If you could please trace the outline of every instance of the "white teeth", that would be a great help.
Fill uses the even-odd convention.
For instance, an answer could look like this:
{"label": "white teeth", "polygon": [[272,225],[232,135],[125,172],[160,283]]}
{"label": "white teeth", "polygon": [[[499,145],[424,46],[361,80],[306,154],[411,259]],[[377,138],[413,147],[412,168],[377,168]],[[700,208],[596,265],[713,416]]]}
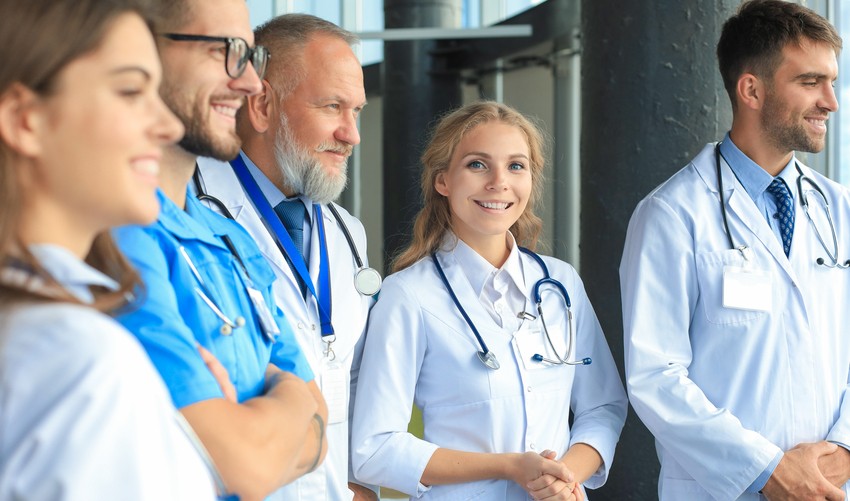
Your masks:
{"label": "white teeth", "polygon": [[503,210],[507,208],[511,204],[507,202],[476,202],[481,206],[485,208]]}
{"label": "white teeth", "polygon": [[132,163],[132,168],[137,172],[148,175],[156,176],[158,175],[160,166],[158,161],[151,159],[145,159],[143,160],[137,160]]}
{"label": "white teeth", "polygon": [[216,112],[226,115],[226,116],[235,117],[237,111],[236,108],[229,107],[217,105],[214,105],[213,108]]}

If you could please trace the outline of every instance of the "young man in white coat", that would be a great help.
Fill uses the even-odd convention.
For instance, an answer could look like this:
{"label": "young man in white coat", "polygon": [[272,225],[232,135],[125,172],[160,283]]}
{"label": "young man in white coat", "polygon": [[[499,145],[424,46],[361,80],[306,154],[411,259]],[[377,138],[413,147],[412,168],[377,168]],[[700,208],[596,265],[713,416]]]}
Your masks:
{"label": "young man in white coat", "polygon": [[358,39],[335,25],[310,15],[290,14],[277,17],[255,30],[255,42],[268,47],[272,55],[261,93],[250,98],[237,117],[237,131],[243,142],[242,151],[228,169],[211,161],[200,161],[199,189],[217,198],[254,237],[279,278],[274,285],[275,298],[288,317],[329,406],[327,436],[329,451],[323,466],[282,490],[282,499],[307,501],[371,499],[375,493],[349,481],[348,424],[352,364],[357,368],[358,347],[380,278],[376,274],[368,281],[362,280],[374,270],[359,273],[358,259],[366,260],[365,232],[361,223],[344,209],[331,203],[345,188],[347,159],[360,140],[357,125],[358,114],[366,103],[362,68],[351,47]]}
{"label": "young man in white coat", "polygon": [[850,401],[847,391],[850,362],[850,273],[845,264],[850,256],[850,192],[802,164],[794,151],[817,152],[824,149],[827,117],[839,107],[833,89],[841,40],[827,20],[798,4],[774,0],[747,1],[724,26],[717,49],[720,70],[733,107],[732,129],[719,144],[709,144],[684,168],[639,203],[630,223],[620,270],[623,306],[627,386],[634,409],[655,437],[661,465],[658,496],[663,500],[845,499],[850,468]]}

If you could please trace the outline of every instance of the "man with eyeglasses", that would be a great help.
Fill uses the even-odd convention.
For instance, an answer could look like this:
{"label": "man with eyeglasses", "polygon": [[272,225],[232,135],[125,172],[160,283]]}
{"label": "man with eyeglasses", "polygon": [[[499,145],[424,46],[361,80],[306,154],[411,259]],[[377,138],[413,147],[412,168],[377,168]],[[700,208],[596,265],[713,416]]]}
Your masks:
{"label": "man with eyeglasses", "polygon": [[248,233],[240,226],[201,205],[189,185],[199,156],[230,159],[238,153],[241,142],[235,132],[235,114],[249,96],[259,92],[269,53],[262,47],[254,47],[245,0],[157,0],[162,21],[157,27],[158,45],[163,67],[162,98],[185,125],[186,134],[179,144],[166,150],[162,159],[152,158],[147,164],[152,174],[160,174],[162,211],[157,222],[148,227],[128,227],[115,231],[119,245],[141,274],[145,284],[131,308],[118,319],[138,337],[166,382],[173,399],[206,448],[223,481],[222,494],[233,494],[244,500],[261,499],[297,477],[316,468],[328,450],[324,439],[327,409],[308,365],[281,310],[275,306],[271,288],[275,276]]}
{"label": "man with eyeglasses", "polygon": [[[328,456],[322,467],[281,490],[279,499],[290,501],[340,501],[374,499],[374,492],[349,480],[349,403],[359,364],[359,350],[375,288],[368,290],[356,284],[359,268],[355,252],[365,257],[367,241],[362,223],[333,202],[345,188],[348,157],[360,140],[356,119],[366,103],[362,67],[351,47],[358,41],[354,35],[328,21],[307,14],[286,14],[272,19],[255,30],[255,38],[274,53],[261,93],[250,97],[237,116],[237,132],[243,140],[243,152],[228,165],[206,159],[199,163],[203,187],[254,236],[276,273],[275,297],[291,319],[295,332],[328,403]],[[291,250],[287,250],[287,238],[292,240]]]}

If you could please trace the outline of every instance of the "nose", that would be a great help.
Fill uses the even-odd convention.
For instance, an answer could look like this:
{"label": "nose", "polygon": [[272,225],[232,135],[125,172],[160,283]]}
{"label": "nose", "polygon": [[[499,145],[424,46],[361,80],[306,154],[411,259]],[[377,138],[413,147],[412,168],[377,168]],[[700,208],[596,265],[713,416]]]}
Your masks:
{"label": "nose", "polygon": [[175,143],[183,137],[185,129],[182,123],[170,109],[165,104],[157,94],[154,104],[154,113],[155,119],[151,128],[151,133],[162,146]]}
{"label": "nose", "polygon": [[821,108],[830,112],[834,112],[838,110],[839,106],[836,94],[835,93],[835,89],[831,83],[827,83],[825,91],[819,104]]}
{"label": "nose", "polygon": [[335,132],[335,139],[350,145],[355,146],[359,144],[361,140],[358,128],[357,115],[352,111],[347,111],[347,110],[342,113],[341,123]]}
{"label": "nose", "polygon": [[507,189],[507,174],[505,170],[500,168],[494,168],[490,170],[490,174],[487,181],[486,189],[493,191],[503,191]]}
{"label": "nose", "polygon": [[241,76],[235,79],[231,79],[228,86],[231,90],[247,96],[258,94],[262,89],[262,83],[255,68],[254,69],[253,63],[249,62]]}

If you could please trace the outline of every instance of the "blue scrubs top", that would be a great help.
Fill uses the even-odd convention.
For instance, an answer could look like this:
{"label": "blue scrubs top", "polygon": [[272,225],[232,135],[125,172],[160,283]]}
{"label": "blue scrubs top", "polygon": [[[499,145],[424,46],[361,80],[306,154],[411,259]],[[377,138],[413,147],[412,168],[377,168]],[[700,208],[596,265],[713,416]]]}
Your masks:
{"label": "blue scrubs top", "polygon": [[[145,284],[145,289],[130,308],[116,318],[140,340],[168,387],[176,407],[180,408],[207,399],[223,397],[221,389],[205,365],[197,349],[198,343],[212,352],[227,370],[241,402],[263,394],[267,364],[271,363],[308,381],[313,380],[313,374],[282,311],[275,306],[271,288],[275,275],[249,234],[237,223],[221,216],[200,204],[192,195],[187,196],[186,211],[181,210],[159,190],[158,196],[162,209],[157,221],[148,227],[130,226],[114,230],[114,236],[122,250],[139,272]],[[262,295],[280,331],[274,342],[265,334],[248,293],[249,283]],[[232,321],[244,316],[245,326],[234,328],[230,334],[222,334],[223,322],[203,299],[198,290],[205,291],[215,305]],[[182,246],[205,284],[203,288],[180,250]],[[245,266],[244,270],[222,237],[229,238]]]}

